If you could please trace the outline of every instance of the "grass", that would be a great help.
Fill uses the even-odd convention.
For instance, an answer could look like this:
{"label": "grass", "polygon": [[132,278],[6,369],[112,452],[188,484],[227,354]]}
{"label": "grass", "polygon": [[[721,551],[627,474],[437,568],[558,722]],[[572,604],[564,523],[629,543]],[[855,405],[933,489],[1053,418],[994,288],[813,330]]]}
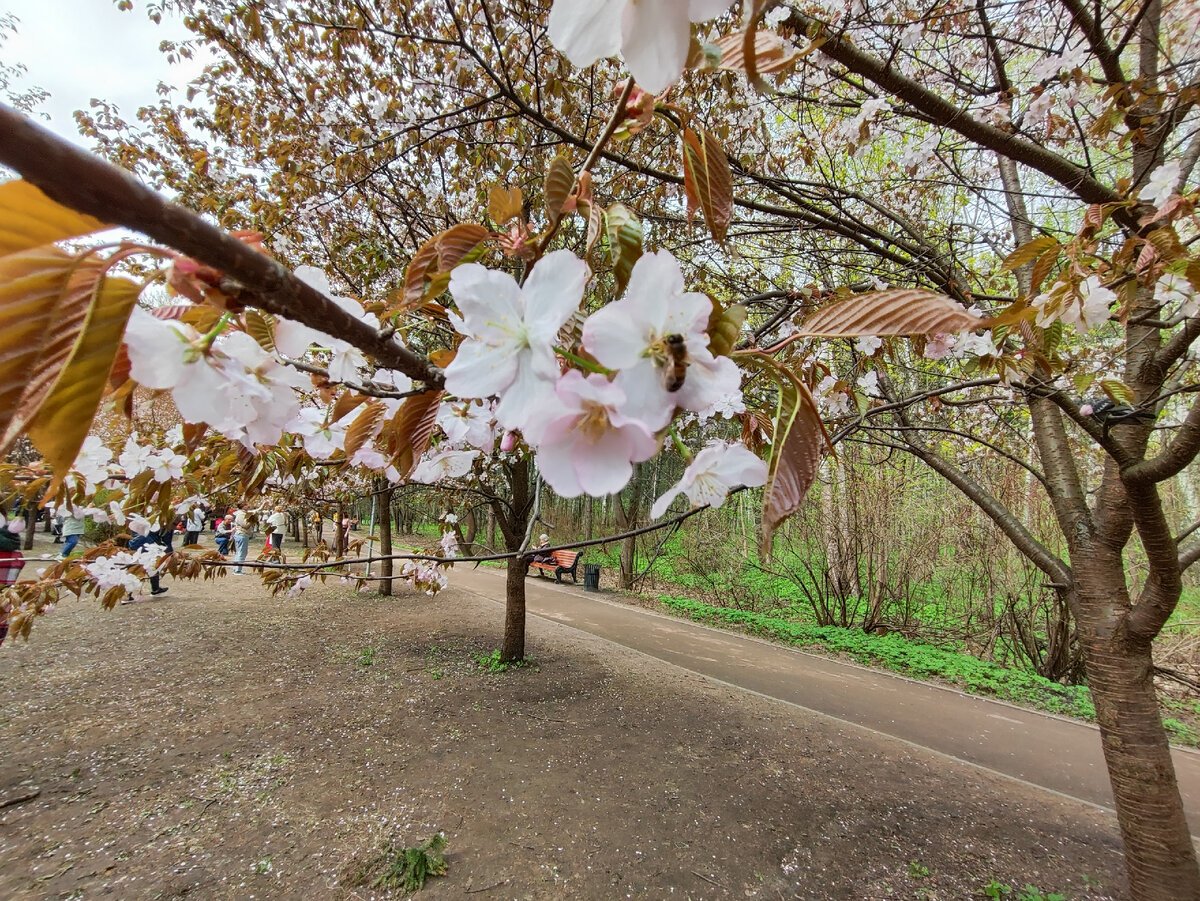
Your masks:
{"label": "grass", "polygon": [[1029,672],[1011,669],[964,654],[910,641],[897,634],[874,636],[857,629],[806,625],[775,616],[720,607],[685,598],[663,595],[658,600],[672,613],[706,624],[735,627],[752,634],[797,647],[821,647],[859,662],[920,679],[934,679],[949,683],[969,693],[996,697],[1048,711],[1093,720],[1096,714],[1087,689],[1082,686],[1064,686]]}

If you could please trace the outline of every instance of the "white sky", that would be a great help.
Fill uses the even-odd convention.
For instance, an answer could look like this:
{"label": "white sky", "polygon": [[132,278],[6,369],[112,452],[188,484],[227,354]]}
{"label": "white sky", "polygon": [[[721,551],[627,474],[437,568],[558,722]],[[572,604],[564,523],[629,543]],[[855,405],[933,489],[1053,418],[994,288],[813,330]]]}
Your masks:
{"label": "white sky", "polygon": [[113,0],[0,0],[0,12],[12,12],[19,20],[16,33],[0,49],[7,64],[24,64],[28,73],[13,86],[19,89],[35,85],[50,91],[51,96],[38,110],[50,114],[51,121],[42,123],[60,135],[87,146],[76,130],[72,114],[75,109],[87,109],[93,96],[116,104],[120,116],[128,122],[135,122],[138,107],[157,102],[156,90],[160,80],[179,89],[202,70],[202,63],[194,60],[172,67],[158,49],[161,40],[182,40],[189,34],[177,18],[165,19],[160,26],[147,19],[143,0],[134,0],[134,10],[119,12]]}

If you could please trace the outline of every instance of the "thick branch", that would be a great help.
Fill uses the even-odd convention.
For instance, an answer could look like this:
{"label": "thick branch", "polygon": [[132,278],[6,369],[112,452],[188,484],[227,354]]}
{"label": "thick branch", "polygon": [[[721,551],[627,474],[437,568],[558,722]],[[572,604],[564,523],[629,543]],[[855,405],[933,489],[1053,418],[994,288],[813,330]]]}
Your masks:
{"label": "thick branch", "polygon": [[1122,195],[1097,181],[1082,167],[1029,140],[976,120],[949,101],[892,68],[883,60],[858,49],[846,36],[832,32],[829,26],[793,9],[790,22],[804,33],[826,39],[819,47],[820,52],[889,93],[909,104],[936,124],[950,129],[982,146],[1036,169],[1065,187],[1086,203],[1123,203]]}
{"label": "thick branch", "polygon": [[1150,485],[1171,478],[1180,472],[1194,460],[1200,451],[1200,396],[1193,403],[1181,427],[1164,449],[1156,456],[1121,470],[1122,481],[1128,486]]}
{"label": "thick branch", "polygon": [[391,333],[381,332],[337,306],[334,302],[298,279],[280,263],[256,251],[190,211],[167,200],[122,170],[64,141],[12,109],[0,103],[0,160],[58,202],[112,224],[131,228],[226,274],[248,289],[261,309],[299,322],[351,343],[385,365],[436,388],[444,382],[442,370],[392,339]]}

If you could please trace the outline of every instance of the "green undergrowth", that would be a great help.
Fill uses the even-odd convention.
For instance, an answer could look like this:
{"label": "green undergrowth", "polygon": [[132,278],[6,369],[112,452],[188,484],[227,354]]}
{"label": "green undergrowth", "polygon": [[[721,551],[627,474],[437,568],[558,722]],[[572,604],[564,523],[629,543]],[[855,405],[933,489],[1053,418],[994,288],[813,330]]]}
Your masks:
{"label": "green undergrowth", "polygon": [[720,626],[732,626],[748,633],[798,647],[815,646],[849,657],[857,662],[920,679],[933,679],[948,683],[969,693],[995,697],[1052,712],[1093,720],[1096,714],[1085,686],[1064,686],[1032,673],[1007,668],[967,655],[908,640],[896,633],[879,637],[851,628],[805,625],[770,615],[719,607],[685,598],[662,595],[658,599],[669,611],[697,622]]}

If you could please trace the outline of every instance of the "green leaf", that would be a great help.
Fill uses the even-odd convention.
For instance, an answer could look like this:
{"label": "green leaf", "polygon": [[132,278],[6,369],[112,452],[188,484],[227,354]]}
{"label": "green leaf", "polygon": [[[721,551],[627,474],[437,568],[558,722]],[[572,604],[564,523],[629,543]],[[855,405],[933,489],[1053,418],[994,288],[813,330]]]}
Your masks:
{"label": "green leaf", "polygon": [[127,321],[141,291],[140,285],[128,279],[102,276],[93,292],[84,326],[68,362],[27,429],[30,437],[54,473],[54,478],[46,493],[53,493],[76,458],[90,428],[102,398],[121,343]]}
{"label": "green leaf", "polygon": [[609,245],[609,250],[618,292],[623,291],[628,281],[634,265],[643,253],[643,232],[640,220],[624,204],[614,203],[605,212],[606,233]]}
{"label": "green leaf", "polygon": [[1132,388],[1121,381],[1116,379],[1104,379],[1099,383],[1102,389],[1114,403],[1132,405],[1136,404],[1136,397]]}
{"label": "green leaf", "polygon": [[92,217],[79,213],[52,200],[36,187],[22,179],[0,184],[0,256],[26,250],[105,229],[107,225]]}

